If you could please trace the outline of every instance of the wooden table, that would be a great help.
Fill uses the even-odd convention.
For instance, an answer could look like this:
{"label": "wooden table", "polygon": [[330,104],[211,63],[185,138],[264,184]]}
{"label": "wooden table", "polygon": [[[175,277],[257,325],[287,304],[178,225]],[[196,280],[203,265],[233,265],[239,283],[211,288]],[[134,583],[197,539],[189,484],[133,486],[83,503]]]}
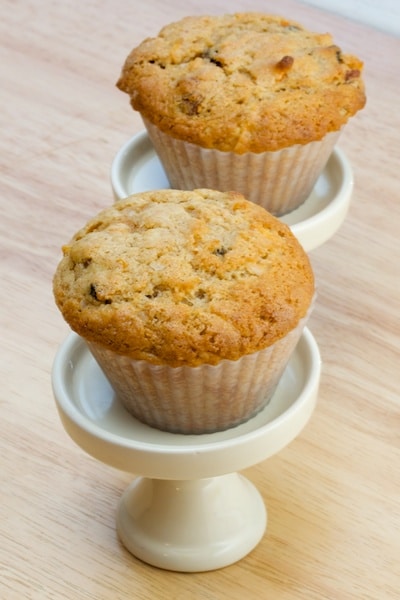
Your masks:
{"label": "wooden table", "polygon": [[[0,170],[1,341],[0,470],[0,597],[5,600],[164,599],[214,599],[345,600],[350,599],[393,600],[400,597],[400,402],[399,398],[400,306],[400,148],[399,73],[400,39],[291,0],[279,2],[279,11],[314,29],[331,31],[339,45],[365,59],[368,102],[366,109],[350,122],[339,143],[354,167],[355,189],[348,218],[333,239],[310,254],[318,281],[319,299],[310,323],[324,361],[318,406],[309,425],[291,445],[271,459],[244,472],[261,492],[270,512],[266,535],[252,553],[238,563],[218,571],[188,575],[158,570],[140,562],[127,552],[117,539],[115,528],[115,505],[132,476],[93,460],[70,440],[60,422],[52,395],[50,377],[54,354],[69,332],[52,300],[51,279],[60,255],[60,246],[94,213],[112,202],[109,174],[111,161],[123,142],[143,128],[139,117],[130,109],[127,97],[114,86],[127,53],[146,36],[156,34],[161,26],[186,14],[226,12],[226,3],[219,0],[126,2],[121,0],[64,1],[4,0],[1,7]],[[253,1],[250,8],[276,12],[275,1]],[[246,0],[237,0],[233,10],[248,9]]]}

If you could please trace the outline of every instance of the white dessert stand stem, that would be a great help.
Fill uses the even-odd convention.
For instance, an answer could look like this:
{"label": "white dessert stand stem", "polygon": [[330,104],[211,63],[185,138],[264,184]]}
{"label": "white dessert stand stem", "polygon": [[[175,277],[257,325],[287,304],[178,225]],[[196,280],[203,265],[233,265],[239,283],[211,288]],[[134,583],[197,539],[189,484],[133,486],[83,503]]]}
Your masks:
{"label": "white dessert stand stem", "polygon": [[195,435],[170,434],[148,427],[127,414],[115,397],[107,381],[81,338],[72,333],[57,352],[53,367],[52,378],[55,400],[65,430],[82,449],[99,460],[119,469],[134,473],[138,476],[123,494],[117,510],[117,529],[121,541],[132,554],[149,564],[169,570],[190,572],[214,570],[236,562],[255,548],[265,532],[267,515],[262,497],[253,484],[237,472],[259,463],[282,449],[298,435],[307,423],[314,409],[318,392],[320,373],[320,357],[318,347],[310,331],[305,329],[270,403],[254,418],[234,428],[213,434]]}
{"label": "white dessert stand stem", "polygon": [[196,480],[160,480],[140,477],[133,482],[123,495],[119,506],[117,518],[117,528],[121,541],[131,553],[146,562],[165,569],[194,572],[210,570],[228,565],[237,561],[247,554],[258,544],[264,533],[266,525],[266,510],[260,494],[249,480],[236,473],[216,477]]}

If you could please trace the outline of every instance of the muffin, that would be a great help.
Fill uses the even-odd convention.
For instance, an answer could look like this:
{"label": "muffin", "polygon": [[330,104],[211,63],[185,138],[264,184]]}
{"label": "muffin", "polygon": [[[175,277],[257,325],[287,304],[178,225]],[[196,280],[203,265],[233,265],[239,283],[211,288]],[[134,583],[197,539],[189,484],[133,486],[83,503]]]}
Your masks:
{"label": "muffin", "polygon": [[71,328],[86,340],[90,349],[126,409],[139,420],[153,427],[170,432],[203,433],[226,429],[247,420],[263,408],[270,399],[300,336],[310,311],[314,290],[313,272],[307,255],[288,227],[259,206],[247,200],[239,193],[200,189],[191,191],[161,190],[135,194],[102,211],[82,228],[63,249],[63,256],[54,275],[54,294],[57,305]]}
{"label": "muffin", "polygon": [[365,103],[365,92],[361,75],[363,63],[354,56],[343,54],[330,35],[310,32],[296,22],[280,17],[257,13],[239,13],[220,16],[193,16],[165,26],[156,37],[146,39],[128,55],[117,83],[119,89],[129,94],[132,107],[140,113],[172,187],[178,189],[211,188],[223,191],[236,190],[277,216],[285,214],[297,208],[308,196],[327,161],[344,125]]}

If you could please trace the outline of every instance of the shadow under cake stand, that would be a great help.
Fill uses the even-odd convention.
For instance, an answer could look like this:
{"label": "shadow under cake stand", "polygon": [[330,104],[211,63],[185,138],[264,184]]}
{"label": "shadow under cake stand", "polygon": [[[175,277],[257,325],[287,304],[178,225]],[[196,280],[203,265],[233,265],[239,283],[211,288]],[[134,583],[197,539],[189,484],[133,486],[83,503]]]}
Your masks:
{"label": "shadow under cake stand", "polygon": [[[267,522],[267,512],[259,491],[240,471],[263,461],[281,450],[297,437],[309,420],[317,400],[321,366],[318,346],[311,332],[306,327],[271,400],[258,415],[241,425],[218,433],[198,435],[185,435],[163,432],[140,423],[125,411],[83,340],[72,332],[56,353],[52,371],[52,384],[57,407],[65,430],[83,450],[100,461],[136,476],[121,498],[117,512],[117,529],[121,541],[132,554],[151,565],[170,570],[189,572],[213,570],[236,562],[254,549],[264,534]],[[344,153],[335,148],[311,195],[300,208],[283,218],[308,252],[331,238],[345,219],[353,188],[352,170]],[[136,192],[169,187],[168,180],[146,133],[142,132],[127,142],[117,154],[112,164],[111,177],[112,188],[116,201]]]}
{"label": "shadow under cake stand", "polygon": [[147,426],[128,414],[120,403],[82,338],[72,332],[57,351],[52,372],[52,384],[57,407],[66,432],[86,453],[109,465],[137,475],[122,496],[117,512],[117,529],[121,541],[132,554],[150,564],[164,569],[187,572],[205,571],[224,567],[241,559],[256,546],[264,534],[267,520],[266,508],[258,489],[238,471],[259,463],[281,450],[301,432],[313,412],[317,398],[320,375],[320,357],[317,343],[306,327],[272,398],[259,414],[239,426],[218,433],[193,435],[167,433]]}

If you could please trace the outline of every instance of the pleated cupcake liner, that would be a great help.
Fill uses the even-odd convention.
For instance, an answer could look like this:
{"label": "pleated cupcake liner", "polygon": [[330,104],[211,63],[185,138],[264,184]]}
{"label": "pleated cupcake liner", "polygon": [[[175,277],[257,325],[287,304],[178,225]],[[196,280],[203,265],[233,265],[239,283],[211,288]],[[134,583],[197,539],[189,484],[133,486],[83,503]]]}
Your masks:
{"label": "pleated cupcake liner", "polygon": [[136,360],[116,353],[97,343],[88,342],[89,348],[126,410],[140,421],[152,427],[169,432],[189,434],[198,434],[214,432],[228,429],[246,421],[254,416],[268,404],[275,390],[301,335],[308,317],[308,314],[293,330],[270,347],[243,356],[237,360],[223,360],[216,365],[187,366],[173,367],[166,365],[158,365],[142,360]]}
{"label": "pleated cupcake liner", "polygon": [[309,197],[318,178],[325,166],[340,135],[340,131],[331,132],[321,140],[302,145],[298,144],[278,151],[270,152],[239,154],[204,148],[175,138],[165,133],[146,119],[142,119],[172,188],[183,189],[209,188],[221,191],[236,191],[241,193],[249,200],[262,206],[275,216],[282,216],[291,212],[300,206]]}

